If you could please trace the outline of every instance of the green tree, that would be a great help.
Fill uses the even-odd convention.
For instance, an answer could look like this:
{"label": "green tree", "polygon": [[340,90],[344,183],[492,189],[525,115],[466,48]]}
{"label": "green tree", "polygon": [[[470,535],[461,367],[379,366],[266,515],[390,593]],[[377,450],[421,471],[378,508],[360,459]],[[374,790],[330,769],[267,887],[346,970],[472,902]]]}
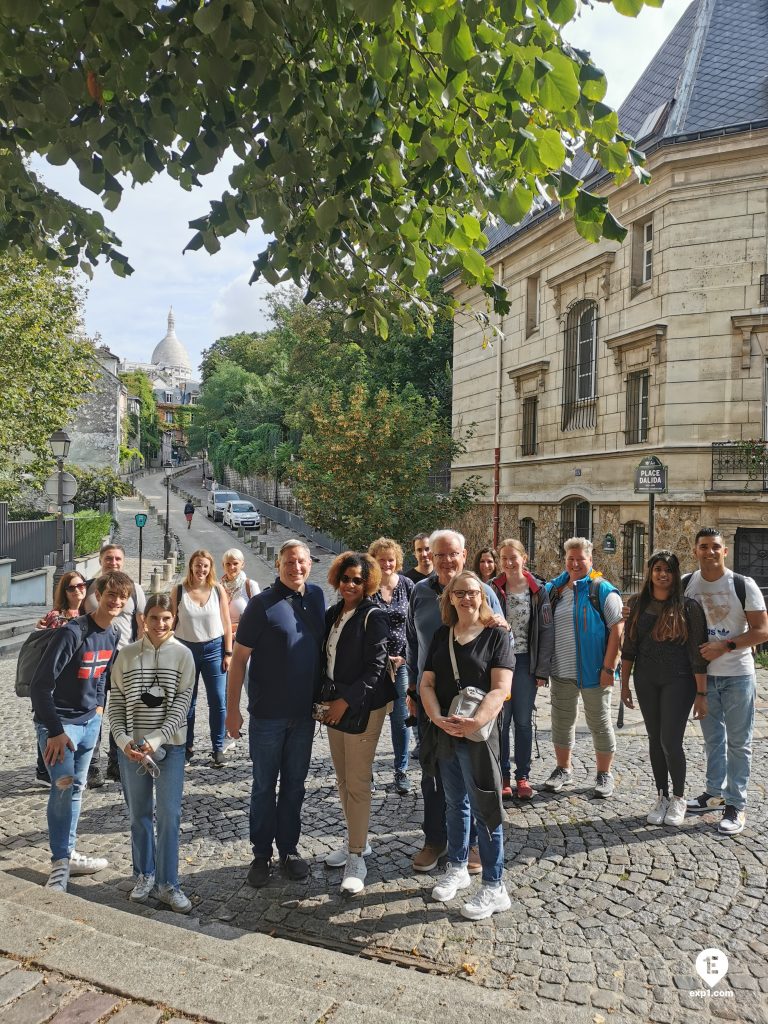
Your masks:
{"label": "green tree", "polygon": [[[123,192],[118,174],[142,183],[165,171],[189,191],[230,152],[237,158],[228,189],[192,226],[195,232],[187,248],[217,251],[220,239],[259,220],[273,239],[255,261],[254,278],[298,283],[312,296],[349,301],[352,315],[386,335],[392,316],[408,321],[413,308],[426,317],[433,306],[427,283],[429,274],[457,270],[466,282],[484,287],[497,309],[506,302],[482,256],[489,216],[516,223],[528,213],[540,193],[561,203],[585,238],[624,237],[604,198],[591,193],[565,168],[579,143],[619,180],[641,167],[642,157],[618,128],[617,116],[603,101],[608,83],[586,53],[566,45],[560,31],[577,13],[578,0],[297,0],[179,0],[163,4],[153,0],[13,0],[0,7],[0,203],[3,244],[85,267],[105,256],[118,274],[131,271],[101,216],[78,207],[43,186],[26,161],[31,153],[43,154],[54,165],[75,163],[82,183],[114,211]],[[619,12],[633,15],[664,0],[609,0]]]}
{"label": "green tree", "polygon": [[478,478],[472,478],[447,494],[437,493],[429,480],[432,473],[449,463],[463,448],[462,442],[454,440],[437,412],[436,403],[427,401],[409,387],[399,392],[383,389],[373,392],[364,384],[357,384],[344,394],[333,392],[311,406],[311,428],[302,438],[293,489],[310,523],[353,546],[365,549],[374,537],[383,533],[401,538],[410,536],[426,523],[449,522],[463,514],[481,492]]}
{"label": "green tree", "polygon": [[2,369],[2,386],[0,390],[0,492],[7,494],[17,490],[19,466],[23,461],[29,471],[38,475],[51,466],[51,455],[48,443],[51,433],[65,426],[97,378],[99,369],[91,342],[81,336],[80,295],[70,273],[38,262],[29,255],[0,254],[0,365]]}
{"label": "green tree", "polygon": [[138,417],[131,415],[131,437],[139,439],[142,454],[153,456],[159,451],[160,446],[159,427],[156,403],[151,382],[147,374],[142,371],[131,371],[121,374],[121,379],[127,389],[129,396],[136,397],[140,400],[140,411]]}
{"label": "green tree", "polygon": [[101,504],[109,502],[112,498],[125,496],[131,492],[130,486],[126,483],[109,467],[103,467],[68,465],[66,470],[74,475],[77,481],[78,489],[74,502],[76,512],[92,510],[97,510]]}

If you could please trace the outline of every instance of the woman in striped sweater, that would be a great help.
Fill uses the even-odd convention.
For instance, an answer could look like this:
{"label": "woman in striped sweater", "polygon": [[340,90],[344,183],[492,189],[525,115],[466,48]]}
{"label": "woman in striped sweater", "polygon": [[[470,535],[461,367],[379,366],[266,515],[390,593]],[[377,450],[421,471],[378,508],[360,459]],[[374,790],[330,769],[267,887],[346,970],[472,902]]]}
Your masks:
{"label": "woman in striped sweater", "polygon": [[[124,794],[130,815],[133,869],[136,880],[129,899],[143,904],[150,895],[179,913],[188,913],[192,904],[178,885],[178,838],[180,829],[187,719],[195,678],[194,658],[188,648],[174,637],[171,599],[167,593],[150,596],[145,608],[145,633],[142,639],[122,649],[112,666],[109,723],[118,748]],[[153,828],[153,810],[156,818],[157,837]]]}

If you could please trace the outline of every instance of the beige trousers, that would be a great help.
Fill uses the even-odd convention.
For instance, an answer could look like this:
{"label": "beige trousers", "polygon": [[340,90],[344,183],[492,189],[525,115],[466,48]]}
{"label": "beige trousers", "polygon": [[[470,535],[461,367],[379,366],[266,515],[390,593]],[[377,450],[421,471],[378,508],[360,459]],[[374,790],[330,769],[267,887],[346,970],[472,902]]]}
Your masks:
{"label": "beige trousers", "polygon": [[367,729],[361,734],[348,734],[332,728],[327,729],[331,754],[336,774],[338,791],[348,830],[348,848],[350,853],[362,854],[367,841],[371,802],[371,771],[377,745],[384,721],[391,705],[370,712]]}

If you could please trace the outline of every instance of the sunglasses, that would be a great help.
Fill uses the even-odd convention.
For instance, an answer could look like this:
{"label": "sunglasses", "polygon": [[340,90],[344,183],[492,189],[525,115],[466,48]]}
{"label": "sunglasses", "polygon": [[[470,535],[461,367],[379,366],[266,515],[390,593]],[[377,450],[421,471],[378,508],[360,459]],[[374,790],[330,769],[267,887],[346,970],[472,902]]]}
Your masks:
{"label": "sunglasses", "polygon": [[68,585],[66,588],[66,592],[70,592],[78,590],[86,590],[86,585],[83,581],[82,583]]}
{"label": "sunglasses", "polygon": [[340,582],[342,584],[346,584],[356,586],[356,587],[363,586],[364,580],[361,576],[353,577],[349,577],[345,575],[341,577]]}

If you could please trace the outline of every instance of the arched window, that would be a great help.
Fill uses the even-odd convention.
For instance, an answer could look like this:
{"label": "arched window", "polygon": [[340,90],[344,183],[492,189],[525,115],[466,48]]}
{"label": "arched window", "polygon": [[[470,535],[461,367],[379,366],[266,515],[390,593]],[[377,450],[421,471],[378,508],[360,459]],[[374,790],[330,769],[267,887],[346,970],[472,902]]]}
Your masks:
{"label": "arched window", "polygon": [[598,310],[597,303],[591,300],[581,300],[573,304],[567,315],[565,331],[563,385],[562,430],[568,430],[594,427],[595,423],[596,371]]}
{"label": "arched window", "polygon": [[531,517],[526,517],[520,520],[520,539],[528,554],[528,568],[535,568],[536,554],[535,544],[536,526],[535,522]]}
{"label": "arched window", "polygon": [[646,535],[645,524],[638,522],[629,522],[624,525],[623,532],[623,550],[622,589],[626,592],[631,593],[639,591],[644,578]]}
{"label": "arched window", "polygon": [[577,498],[569,498],[561,504],[560,529],[560,545],[562,553],[562,544],[571,537],[578,536],[592,540],[592,516],[591,507],[588,501]]}

